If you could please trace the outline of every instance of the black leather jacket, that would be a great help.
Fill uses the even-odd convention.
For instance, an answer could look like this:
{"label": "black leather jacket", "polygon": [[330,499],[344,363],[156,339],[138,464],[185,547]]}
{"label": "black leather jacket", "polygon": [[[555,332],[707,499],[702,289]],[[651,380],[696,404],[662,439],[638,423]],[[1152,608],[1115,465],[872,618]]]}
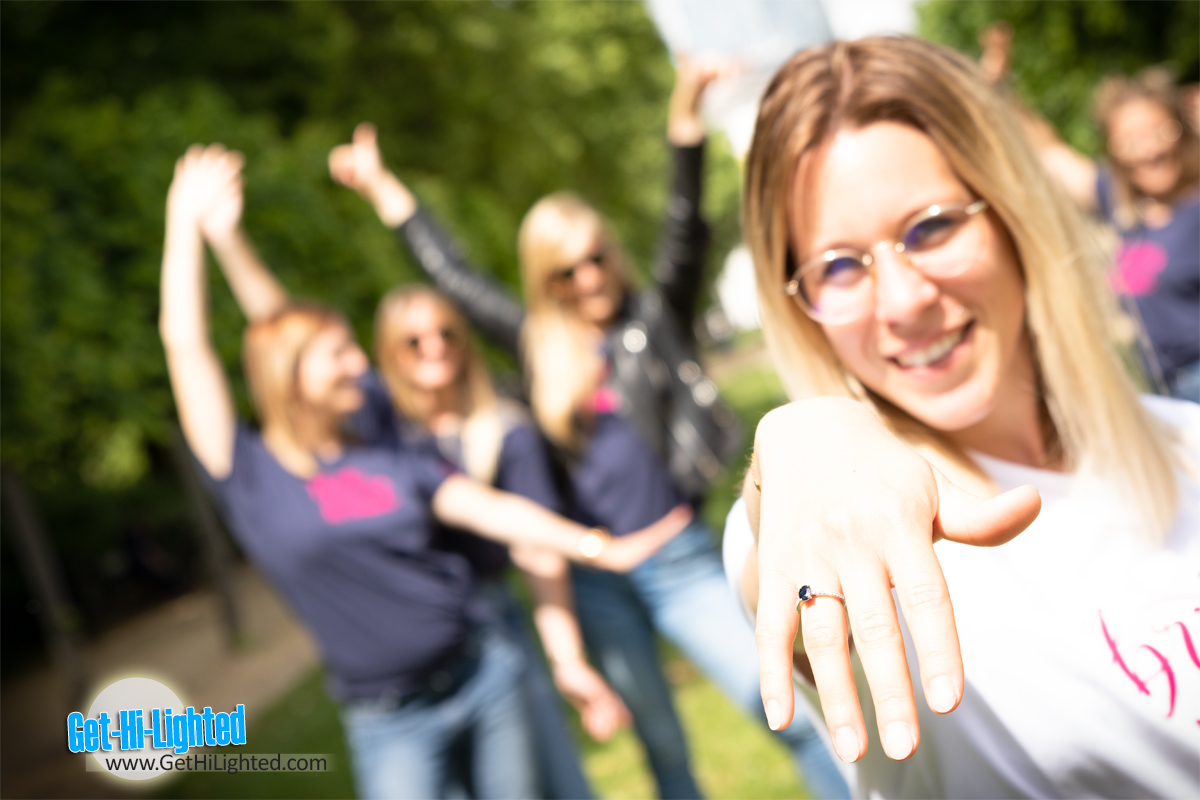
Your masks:
{"label": "black leather jacket", "polygon": [[[607,334],[613,362],[612,382],[622,399],[623,414],[657,453],[684,494],[699,500],[723,465],[739,455],[742,430],[735,415],[718,400],[716,387],[699,366],[692,326],[709,234],[699,210],[704,146],[673,148],[674,171],[666,219],[654,268],[654,285],[629,297]],[[522,308],[505,287],[469,265],[447,235],[423,208],[398,229],[418,264],[441,290],[454,299],[474,326],[519,359],[520,333],[525,314]]]}

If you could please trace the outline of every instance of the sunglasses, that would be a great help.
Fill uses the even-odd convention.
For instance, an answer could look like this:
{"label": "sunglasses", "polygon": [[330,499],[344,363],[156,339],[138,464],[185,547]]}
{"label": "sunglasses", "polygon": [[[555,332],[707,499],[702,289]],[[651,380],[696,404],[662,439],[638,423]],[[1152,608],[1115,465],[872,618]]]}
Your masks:
{"label": "sunglasses", "polygon": [[557,285],[564,285],[572,282],[578,269],[587,264],[591,264],[602,269],[606,268],[607,254],[602,250],[597,250],[582,260],[569,266],[555,270],[549,274],[548,282]]}
{"label": "sunglasses", "polygon": [[461,349],[465,343],[461,334],[451,328],[441,328],[441,329],[419,335],[409,335],[402,340],[402,344],[406,352],[415,356],[420,352],[422,341],[429,336],[439,336],[447,350],[455,351]]}

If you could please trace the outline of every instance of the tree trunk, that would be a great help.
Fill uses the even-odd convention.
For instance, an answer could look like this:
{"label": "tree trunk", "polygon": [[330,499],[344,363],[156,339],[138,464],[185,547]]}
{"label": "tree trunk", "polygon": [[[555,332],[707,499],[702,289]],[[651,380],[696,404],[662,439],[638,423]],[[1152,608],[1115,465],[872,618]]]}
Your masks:
{"label": "tree trunk", "polygon": [[6,465],[0,468],[0,480],[14,534],[13,538],[26,581],[38,604],[37,615],[53,658],[60,668],[65,683],[67,708],[75,710],[84,702],[87,683],[82,654],[79,615],[71,601],[62,570],[32,495],[23,479],[16,471]]}

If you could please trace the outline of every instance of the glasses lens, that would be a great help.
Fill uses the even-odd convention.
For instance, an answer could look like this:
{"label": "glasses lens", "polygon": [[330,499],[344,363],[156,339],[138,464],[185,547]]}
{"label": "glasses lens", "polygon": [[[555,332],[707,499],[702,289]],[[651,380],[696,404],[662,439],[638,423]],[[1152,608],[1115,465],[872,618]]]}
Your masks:
{"label": "glasses lens", "polygon": [[932,278],[954,277],[966,271],[978,260],[983,238],[983,226],[974,217],[979,215],[969,213],[967,207],[957,206],[935,206],[905,230],[902,240],[903,252],[913,267]]}
{"label": "glasses lens", "polygon": [[834,250],[825,252],[805,264],[797,277],[798,288],[797,297],[812,316],[820,321],[832,323],[856,318],[868,308],[871,299],[869,270],[863,261],[862,254],[847,250]]}

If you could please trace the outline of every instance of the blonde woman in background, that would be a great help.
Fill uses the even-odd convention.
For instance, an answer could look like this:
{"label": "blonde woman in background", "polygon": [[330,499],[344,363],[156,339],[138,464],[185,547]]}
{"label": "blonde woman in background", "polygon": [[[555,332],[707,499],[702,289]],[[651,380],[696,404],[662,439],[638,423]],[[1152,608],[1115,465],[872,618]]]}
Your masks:
{"label": "blonde woman in background", "polygon": [[[568,478],[567,515],[609,528],[617,538],[659,517],[681,501],[697,506],[720,467],[741,453],[741,435],[732,413],[719,403],[715,387],[700,368],[692,331],[708,236],[700,208],[705,130],[698,111],[703,91],[722,69],[680,58],[668,122],[674,172],[653,288],[636,291],[623,250],[599,213],[576,195],[559,193],[540,200],[527,214],[517,238],[526,303],[524,311],[508,292],[462,260],[444,232],[380,158],[373,127],[357,128],[353,143],[334,149],[330,159],[332,176],[372,202],[383,222],[397,229],[420,265],[478,329],[524,362],[534,415]],[[694,661],[741,709],[762,718],[752,632],[725,586],[712,532],[697,520],[676,544],[635,574],[614,580],[596,571],[573,570],[578,614],[590,655],[630,709],[662,797],[699,797],[687,745],[659,659],[657,635],[662,634]],[[848,789],[814,727],[805,720],[781,734],[810,790],[818,797],[845,797]]]}
{"label": "blonde woman in background", "polygon": [[729,515],[725,540],[729,578],[756,616],[763,702],[773,728],[787,726],[793,715],[793,644],[801,633],[807,701],[818,703],[859,797],[1191,797],[1200,794],[1196,709],[1200,707],[1200,667],[1193,644],[1200,589],[1200,406],[1136,394],[1104,335],[1112,300],[1095,284],[1088,259],[1103,257],[1086,239],[1077,210],[1050,179],[1005,103],[967,59],[942,47],[912,38],[888,37],[833,44],[803,52],[781,69],[764,95],[747,164],[743,222],[755,262],[765,337],[793,403],[769,413],[760,424],[743,498]]}
{"label": "blonde woman in background", "polygon": [[[364,369],[354,381],[363,401],[340,421],[353,440],[403,457],[452,463],[478,482],[527,499],[554,512],[560,507],[540,436],[516,404],[497,397],[487,370],[471,340],[465,322],[443,296],[425,286],[397,288],[382,299],[376,316],[375,351],[380,374]],[[552,685],[524,625],[524,618],[502,579],[509,562],[509,542],[487,541],[460,526],[438,526],[428,546],[469,566],[471,607],[498,627],[507,648],[517,650],[515,662],[522,716],[526,718],[537,769],[530,796],[567,799],[592,796],[553,686],[578,708],[585,730],[596,739],[608,739],[629,717],[620,699],[588,663],[574,612],[566,558],[542,548],[512,547],[513,560],[528,578],[534,600],[533,618],[553,670]],[[240,157],[224,190],[210,199],[202,229],[243,311],[253,323],[270,321],[290,309],[289,295],[257,255],[241,225],[242,200]],[[406,761],[388,756],[389,747],[404,752],[412,745],[388,729],[403,725],[384,709],[379,714],[355,713],[345,716],[352,739],[369,742],[357,749],[374,755],[358,764],[360,790],[372,794],[405,788],[391,768]],[[495,791],[458,748],[451,759],[440,752],[430,756],[444,773],[438,779],[478,797]],[[588,552],[606,547],[604,535],[585,545]],[[426,790],[444,791],[440,784],[425,783]],[[435,743],[440,731],[430,731]]]}
{"label": "blonde woman in background", "polygon": [[[374,350],[383,385],[372,384],[369,393],[385,389],[390,402],[370,404],[382,415],[358,423],[399,447],[430,444],[477,481],[532,499],[550,510],[562,511],[542,438],[522,405],[498,395],[465,320],[449,300],[437,290],[419,285],[394,289],[381,300],[376,316]],[[533,730],[542,797],[568,800],[593,796],[554,690],[554,686],[578,708],[584,728],[591,737],[604,742],[630,718],[621,700],[587,662],[574,607],[566,559],[520,547],[510,549],[467,532],[443,528],[435,546],[467,556],[487,598],[505,622],[511,637],[524,648],[528,665],[521,683]],[[524,616],[503,579],[511,562],[520,567],[538,600],[533,615],[554,678],[552,684],[524,627]]]}

